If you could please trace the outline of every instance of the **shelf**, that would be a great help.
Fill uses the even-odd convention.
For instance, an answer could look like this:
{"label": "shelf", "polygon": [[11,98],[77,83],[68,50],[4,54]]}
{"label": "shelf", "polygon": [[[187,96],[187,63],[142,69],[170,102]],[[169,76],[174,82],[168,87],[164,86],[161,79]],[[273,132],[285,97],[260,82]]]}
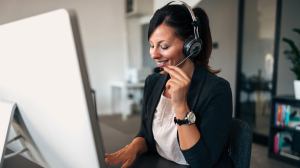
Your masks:
{"label": "shelf", "polygon": [[271,129],[275,129],[277,131],[299,131],[300,133],[300,127],[292,128],[293,127],[281,126],[271,126]]}
{"label": "shelf", "polygon": [[288,104],[293,106],[300,107],[300,100],[294,98],[294,96],[284,95],[286,96],[279,96],[274,98],[273,101],[279,102],[283,104]]}
{"label": "shelf", "polygon": [[295,159],[290,158],[285,156],[283,156],[279,154],[270,153],[269,156],[269,157],[273,158],[277,160],[283,161],[296,166],[300,166],[300,161]]}
{"label": "shelf", "polygon": [[300,112],[300,100],[296,100],[293,96],[281,96],[273,98],[272,103],[272,110],[270,123],[269,146],[269,156],[275,159],[279,160],[295,165],[300,166],[299,146],[295,142],[299,142],[300,127],[298,123]]}

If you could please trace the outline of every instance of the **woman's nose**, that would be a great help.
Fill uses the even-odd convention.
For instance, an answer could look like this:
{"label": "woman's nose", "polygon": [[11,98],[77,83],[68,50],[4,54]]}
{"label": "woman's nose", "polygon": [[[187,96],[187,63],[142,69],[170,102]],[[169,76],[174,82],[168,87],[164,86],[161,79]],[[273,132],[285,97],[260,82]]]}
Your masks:
{"label": "woman's nose", "polygon": [[156,48],[150,48],[150,54],[152,59],[157,59],[161,57],[161,55],[158,49]]}

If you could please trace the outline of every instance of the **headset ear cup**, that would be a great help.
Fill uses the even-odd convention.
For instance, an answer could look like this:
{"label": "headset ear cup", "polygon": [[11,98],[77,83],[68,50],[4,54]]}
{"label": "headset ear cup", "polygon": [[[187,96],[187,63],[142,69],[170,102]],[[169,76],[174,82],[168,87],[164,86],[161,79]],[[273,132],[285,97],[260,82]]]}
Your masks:
{"label": "headset ear cup", "polygon": [[183,52],[186,57],[191,56],[189,57],[194,57],[198,55],[200,52],[202,48],[202,43],[201,39],[196,39],[194,38],[196,37],[193,36],[189,37],[186,41],[185,39],[183,50]]}

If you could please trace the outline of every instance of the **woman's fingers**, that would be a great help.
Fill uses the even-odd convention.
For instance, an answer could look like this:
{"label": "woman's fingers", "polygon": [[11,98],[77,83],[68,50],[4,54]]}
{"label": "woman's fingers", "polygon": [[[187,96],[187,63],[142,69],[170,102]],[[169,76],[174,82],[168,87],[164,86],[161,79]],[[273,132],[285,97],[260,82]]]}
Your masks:
{"label": "woman's fingers", "polygon": [[124,158],[123,159],[122,154],[124,150],[124,148],[120,149],[119,151],[109,154],[105,154],[105,162],[110,165],[116,165],[120,163],[121,162],[123,162]]}
{"label": "woman's fingers", "polygon": [[176,88],[182,86],[183,84],[183,82],[175,79],[169,79],[166,84],[166,88],[169,89],[173,87],[173,90],[175,86]]}
{"label": "woman's fingers", "polygon": [[[164,70],[170,75],[171,79],[168,81],[173,81],[173,83],[175,83],[177,87],[184,87],[188,86],[190,82],[190,78],[180,69],[176,67],[174,68],[176,69],[173,69],[169,67],[164,67]],[[171,85],[166,85],[167,88],[171,87],[169,86]]]}
{"label": "woman's fingers", "polygon": [[121,164],[126,167],[128,167],[132,164],[136,157],[134,153],[131,150],[130,152],[128,146],[126,146],[124,147],[118,151],[110,154],[105,154],[105,161],[109,166],[113,165],[117,165]]}
{"label": "woman's fingers", "polygon": [[177,88],[177,89],[181,88],[185,88],[189,85],[189,81],[182,79],[182,80],[174,78],[172,78],[168,80],[166,84],[166,88],[169,89],[172,87],[173,87],[173,89]]}
{"label": "woman's fingers", "polygon": [[120,163],[121,161],[117,155],[107,155],[106,159],[105,157],[105,162],[109,165],[116,165]]}
{"label": "woman's fingers", "polygon": [[180,74],[173,70],[167,67],[164,67],[164,71],[168,73],[170,76],[170,77],[178,80],[182,80],[182,78]]}
{"label": "woman's fingers", "polygon": [[129,159],[122,165],[122,167],[120,168],[128,168],[132,166],[133,162],[133,160]]}
{"label": "woman's fingers", "polygon": [[183,71],[179,68],[175,66],[167,66],[169,67],[164,67],[164,70],[168,73],[169,73],[171,77],[182,80],[186,80],[189,81],[190,79],[185,73],[184,71]]}
{"label": "woman's fingers", "polygon": [[135,158],[133,158],[126,160],[126,161],[122,166],[121,168],[128,168],[132,166],[135,160]]}

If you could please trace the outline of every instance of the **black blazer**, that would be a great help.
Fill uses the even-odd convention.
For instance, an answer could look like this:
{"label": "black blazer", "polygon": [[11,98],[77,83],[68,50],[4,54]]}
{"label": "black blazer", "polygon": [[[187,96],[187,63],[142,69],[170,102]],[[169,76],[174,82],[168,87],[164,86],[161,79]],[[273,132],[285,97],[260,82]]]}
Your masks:
{"label": "black blazer", "polygon": [[[229,83],[225,80],[209,72],[201,66],[195,66],[195,67],[187,97],[188,107],[196,114],[196,125],[200,132],[201,136],[199,141],[194,146],[187,150],[182,150],[184,157],[191,167],[200,167],[204,168],[213,167],[232,167],[232,162],[229,156],[227,148],[230,125],[232,118],[232,96]],[[156,143],[153,136],[152,128],[152,124],[155,111],[166,82],[168,78],[164,75],[158,74],[153,74],[148,76],[145,82],[145,86],[143,100],[141,127],[137,136],[145,138],[149,152],[156,152]]]}

